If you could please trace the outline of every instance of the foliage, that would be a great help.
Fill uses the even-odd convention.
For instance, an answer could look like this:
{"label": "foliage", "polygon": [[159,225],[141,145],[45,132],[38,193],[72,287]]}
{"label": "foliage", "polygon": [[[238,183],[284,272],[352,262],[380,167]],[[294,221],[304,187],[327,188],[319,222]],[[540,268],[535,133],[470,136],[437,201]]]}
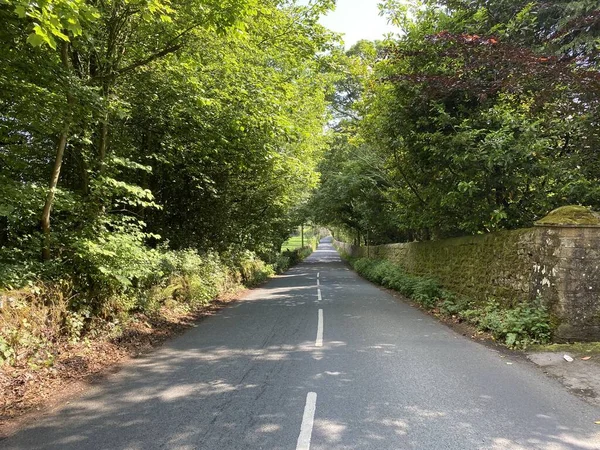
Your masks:
{"label": "foliage", "polygon": [[519,304],[509,309],[503,309],[498,302],[490,301],[482,306],[477,305],[468,299],[458,297],[454,294],[444,289],[434,279],[416,276],[407,273],[400,267],[386,260],[378,260],[366,258],[348,259],[355,270],[367,279],[383,286],[397,291],[429,310],[434,310],[445,316],[458,318],[476,326],[479,331],[491,333],[494,338],[511,348],[524,348],[533,344],[541,344],[549,342],[552,334],[551,318],[546,308],[537,301],[530,304]]}
{"label": "foliage", "polygon": [[596,3],[586,0],[564,2],[478,1],[429,1],[410,3],[391,0],[383,3],[383,11],[404,30],[400,38],[380,44],[374,58],[360,60],[367,74],[353,96],[346,94],[348,82],[341,89],[347,119],[337,123],[321,168],[323,182],[312,198],[320,221],[345,230],[358,242],[382,243],[439,238],[530,226],[550,211],[564,204],[581,204],[600,209],[600,164],[595,149],[600,141],[598,126],[600,82],[597,66],[599,12]]}
{"label": "foliage", "polygon": [[[63,272],[74,273],[82,290],[87,281],[94,290],[121,291],[142,279],[156,256],[151,250],[164,241],[174,249],[241,253],[245,250],[263,252],[276,251],[296,219],[291,216],[317,181],[316,163],[324,147],[325,97],[333,78],[324,52],[331,46],[332,34],[316,22],[333,4],[327,0],[317,0],[303,6],[294,1],[275,0],[220,2],[211,0],[102,2],[93,6],[81,1],[51,0],[40,2],[4,0],[0,5],[0,54],[0,236],[0,286],[18,288],[39,279],[56,280]],[[39,224],[43,212],[48,215],[43,234]],[[43,246],[46,263],[38,262]]]}
{"label": "foliage", "polygon": [[70,36],[77,37],[83,35],[83,27],[101,17],[96,8],[82,0],[45,0],[34,2],[27,0],[2,0],[1,4],[9,5],[19,18],[27,20],[31,31],[27,39],[28,43],[34,46],[47,45],[56,50],[57,40],[70,41]]}
{"label": "foliage", "polygon": [[[336,75],[331,50],[336,37],[317,22],[334,5],[332,0],[244,0],[223,2],[214,0],[135,0],[92,2],[77,0],[0,0],[0,223],[0,289],[7,295],[38,290],[22,295],[17,306],[2,312],[0,349],[3,359],[14,359],[13,350],[27,360],[62,339],[79,340],[106,329],[117,330],[140,313],[149,317],[167,308],[196,308],[233,286],[258,284],[274,273],[272,262],[260,258],[274,258],[298,218],[297,211],[319,179],[315,168],[325,147],[326,99]],[[57,321],[47,320],[55,296]],[[297,257],[295,253],[283,256],[292,263]],[[24,322],[28,315],[40,320]]]}
{"label": "foliage", "polygon": [[369,280],[388,288],[395,290],[408,297],[411,298],[424,307],[430,310],[442,297],[442,290],[438,283],[433,279],[414,276],[407,273],[400,267],[386,260],[374,260],[366,258],[361,258],[351,262],[354,268],[362,275]]}
{"label": "foliage", "polygon": [[510,348],[524,348],[532,344],[544,344],[550,341],[552,328],[550,322],[550,317],[545,307],[538,302],[531,304],[520,304],[511,309],[505,310],[501,309],[498,303],[492,300],[480,309],[466,309],[458,314],[469,323],[476,325],[479,330],[489,332],[498,340],[503,342]]}
{"label": "foliage", "polygon": [[[117,336],[128,323],[142,317],[153,318],[171,310],[192,310],[207,304],[220,295],[239,288],[242,284],[252,286],[259,284],[274,273],[274,269],[249,252],[222,257],[213,252],[201,254],[192,249],[172,251],[165,248],[150,250],[138,244],[133,252],[122,247],[136,246],[124,236],[110,235],[111,242],[91,249],[82,272],[59,282],[42,284],[38,283],[28,289],[0,292],[6,303],[1,311],[3,320],[0,326],[0,359],[10,364],[16,364],[18,359],[38,367],[51,364],[57,347],[66,341],[73,342],[101,333]],[[90,284],[88,289],[81,285],[82,281]]]}
{"label": "foliage", "polygon": [[286,272],[290,268],[298,264],[312,254],[313,248],[309,246],[304,247],[299,247],[292,249],[286,249],[282,252],[268,258],[266,258],[271,264],[275,273],[280,274]]}

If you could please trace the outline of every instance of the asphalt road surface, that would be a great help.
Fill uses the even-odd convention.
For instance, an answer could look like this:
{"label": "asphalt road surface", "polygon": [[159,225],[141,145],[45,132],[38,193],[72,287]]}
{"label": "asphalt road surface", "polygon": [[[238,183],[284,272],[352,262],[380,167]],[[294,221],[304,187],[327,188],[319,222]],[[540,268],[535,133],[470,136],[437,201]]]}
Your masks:
{"label": "asphalt road surface", "polygon": [[471,341],[365,281],[347,268],[326,238],[315,253],[302,264],[251,293],[249,297],[200,322],[198,326],[148,356],[138,359],[80,398],[0,443],[0,449],[195,449],[228,450],[243,449],[329,450],[340,449],[600,449],[600,410],[569,394],[563,387],[520,358],[511,358]]}

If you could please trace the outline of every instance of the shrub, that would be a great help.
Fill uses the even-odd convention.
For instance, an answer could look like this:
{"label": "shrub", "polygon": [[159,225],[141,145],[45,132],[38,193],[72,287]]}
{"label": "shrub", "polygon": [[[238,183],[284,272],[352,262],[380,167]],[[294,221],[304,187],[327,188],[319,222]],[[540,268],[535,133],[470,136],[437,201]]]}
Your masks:
{"label": "shrub", "polygon": [[447,316],[456,316],[462,311],[468,310],[471,306],[471,301],[468,299],[463,297],[459,297],[453,293],[446,290],[442,290],[442,296],[443,300],[438,304],[439,309],[441,313]]}
{"label": "shrub", "polygon": [[20,290],[8,289],[4,297],[12,300],[0,312],[0,363],[16,364],[18,355],[20,360],[37,366],[46,365],[53,357],[57,345],[66,341],[78,341],[84,337],[107,333],[114,337],[139,313],[150,317],[162,314],[163,308],[184,312],[208,303],[222,293],[238,287],[242,282],[247,286],[257,285],[274,274],[273,267],[264,262],[251,252],[237,252],[224,257],[212,252],[200,254],[192,249],[173,251],[163,247],[149,249],[131,236],[116,234],[100,238],[96,241],[81,241],[76,257],[71,263],[74,268],[70,278],[49,283],[29,281],[30,286]]}
{"label": "shrub", "polygon": [[422,278],[415,282],[412,297],[415,301],[428,309],[435,307],[442,297],[442,290],[437,281],[429,278]]}
{"label": "shrub", "polygon": [[478,307],[468,299],[459,297],[453,293],[443,289],[436,280],[407,274],[402,268],[388,261],[363,258],[356,259],[347,258],[356,271],[367,279],[376,283],[395,290],[412,299],[426,309],[432,309],[437,307],[442,314],[450,316],[456,316],[477,327],[478,330],[488,332],[497,340],[512,348],[523,348],[530,344],[550,342],[552,331],[550,317],[545,307],[538,301],[531,304],[522,304],[510,309],[504,309],[498,302],[493,300],[482,306]]}
{"label": "shrub", "polygon": [[311,246],[307,246],[298,249],[290,250],[285,250],[281,253],[276,256],[274,260],[273,267],[276,273],[280,274],[285,272],[291,267],[299,263],[311,254],[313,250]]}
{"label": "shrub", "polygon": [[235,256],[235,268],[240,271],[242,282],[249,287],[258,285],[274,274],[274,270],[272,266],[267,264],[256,256],[255,254],[249,251],[245,251]]}
{"label": "shrub", "polygon": [[483,308],[468,309],[460,313],[461,318],[476,326],[479,330],[491,333],[494,339],[504,342],[510,348],[524,348],[532,344],[542,344],[550,341],[552,334],[552,329],[550,316],[546,308],[538,301],[528,304],[520,304],[510,309],[502,309],[498,301],[490,300]]}
{"label": "shrub", "polygon": [[273,265],[275,272],[279,274],[283,273],[288,270],[291,266],[291,259],[290,257],[283,254],[278,254],[275,258]]}
{"label": "shrub", "polygon": [[52,361],[52,354],[54,346],[63,339],[76,340],[80,337],[80,330],[69,327],[67,320],[69,315],[68,306],[68,297],[72,294],[70,285],[66,283],[51,285],[41,284],[37,286],[16,291],[10,291],[3,296],[8,300],[8,304],[0,310],[0,364],[4,362],[11,364],[16,363],[17,359],[25,361],[34,366],[49,365]]}

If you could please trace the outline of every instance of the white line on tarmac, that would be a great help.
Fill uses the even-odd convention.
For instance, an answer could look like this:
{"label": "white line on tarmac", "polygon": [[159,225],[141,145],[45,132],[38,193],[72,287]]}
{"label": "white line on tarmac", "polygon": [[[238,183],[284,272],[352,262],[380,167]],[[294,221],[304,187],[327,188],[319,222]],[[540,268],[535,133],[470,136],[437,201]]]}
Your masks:
{"label": "white line on tarmac", "polygon": [[317,286],[320,286],[320,281],[317,277]]}
{"label": "white line on tarmac", "polygon": [[317,336],[315,344],[316,347],[322,347],[323,345],[323,309],[319,309],[318,312],[318,323]]}
{"label": "white line on tarmac", "polygon": [[297,443],[296,450],[309,450],[312,434],[312,432],[316,407],[317,394],[313,392],[308,392],[300,432]]}
{"label": "white line on tarmac", "polygon": [[317,275],[317,279],[321,278],[320,277],[320,272],[318,272]]}
{"label": "white line on tarmac", "polygon": [[320,289],[317,290],[318,292],[317,291],[318,295],[318,301],[321,301],[322,299],[321,291]]}

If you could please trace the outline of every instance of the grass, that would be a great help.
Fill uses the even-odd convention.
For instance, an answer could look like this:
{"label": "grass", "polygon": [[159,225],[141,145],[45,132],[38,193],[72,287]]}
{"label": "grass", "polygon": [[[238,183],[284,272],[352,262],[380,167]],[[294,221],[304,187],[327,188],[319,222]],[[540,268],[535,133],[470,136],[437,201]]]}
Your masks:
{"label": "grass", "polygon": [[[282,246],[282,251],[289,250],[293,250],[298,249],[302,247],[302,240],[301,236],[294,236],[287,240]],[[308,245],[309,241],[305,235],[304,244],[304,245]]]}

